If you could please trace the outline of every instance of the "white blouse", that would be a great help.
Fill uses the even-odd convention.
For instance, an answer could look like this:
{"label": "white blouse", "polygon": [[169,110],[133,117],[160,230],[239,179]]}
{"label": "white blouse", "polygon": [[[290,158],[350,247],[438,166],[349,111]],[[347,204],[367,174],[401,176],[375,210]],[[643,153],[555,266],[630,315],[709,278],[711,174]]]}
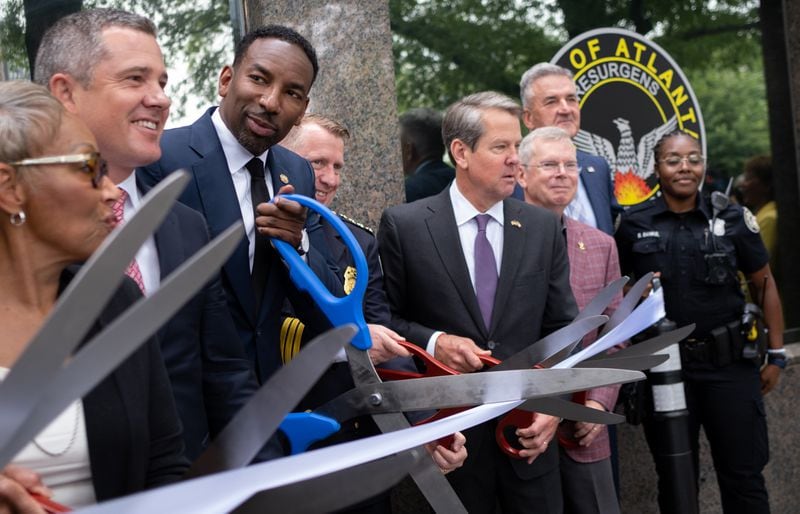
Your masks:
{"label": "white blouse", "polygon": [[[72,508],[76,508],[97,503],[92,482],[85,422],[82,404],[80,400],[70,405],[47,427],[12,460],[13,464],[30,469],[40,474],[42,481],[53,493],[52,500]],[[8,373],[8,368],[0,367],[0,382]]]}

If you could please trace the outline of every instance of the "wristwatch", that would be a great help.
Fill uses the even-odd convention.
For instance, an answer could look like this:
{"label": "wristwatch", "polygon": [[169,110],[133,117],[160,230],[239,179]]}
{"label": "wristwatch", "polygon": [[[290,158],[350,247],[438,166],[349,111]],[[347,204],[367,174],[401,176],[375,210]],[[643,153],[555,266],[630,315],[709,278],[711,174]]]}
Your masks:
{"label": "wristwatch", "polygon": [[310,242],[309,238],[305,229],[302,229],[302,237],[300,245],[296,249],[299,255],[303,256],[309,251],[310,247]]}
{"label": "wristwatch", "polygon": [[767,363],[777,366],[781,369],[785,369],[787,365],[789,360],[785,354],[768,354]]}

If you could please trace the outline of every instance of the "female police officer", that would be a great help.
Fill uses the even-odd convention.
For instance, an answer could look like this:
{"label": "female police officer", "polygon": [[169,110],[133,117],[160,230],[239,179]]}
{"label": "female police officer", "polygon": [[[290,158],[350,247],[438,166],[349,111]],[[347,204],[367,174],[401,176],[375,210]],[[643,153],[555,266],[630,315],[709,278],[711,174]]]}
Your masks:
{"label": "female police officer", "polygon": [[[709,441],[725,512],[769,512],[769,506],[762,470],[768,460],[767,429],[762,395],[768,392],[776,385],[780,371],[786,363],[783,347],[783,320],[779,296],[769,268],[767,253],[759,236],[758,224],[749,210],[717,201],[715,207],[698,193],[704,173],[704,160],[697,140],[683,131],[675,131],[664,136],[655,147],[655,169],[659,178],[662,196],[633,207],[624,213],[616,236],[623,271],[640,276],[649,271],[660,272],[665,298],[667,317],[680,326],[695,322],[697,326],[691,338],[680,343],[693,455],[697,471],[699,429],[702,425]],[[761,370],[761,358],[743,358],[754,353],[741,329],[745,300],[737,278],[738,269],[748,278],[752,298],[761,303],[768,332],[768,364]]]}

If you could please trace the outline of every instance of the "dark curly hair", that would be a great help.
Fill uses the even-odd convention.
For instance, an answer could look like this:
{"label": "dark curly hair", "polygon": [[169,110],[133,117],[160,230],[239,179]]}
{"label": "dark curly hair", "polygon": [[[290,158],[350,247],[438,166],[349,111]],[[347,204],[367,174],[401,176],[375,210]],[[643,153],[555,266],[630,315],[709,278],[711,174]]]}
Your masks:
{"label": "dark curly hair", "polygon": [[319,68],[317,57],[315,50],[309,41],[304,37],[294,30],[288,27],[280,25],[265,25],[257,28],[249,32],[240,40],[235,49],[233,66],[238,65],[244,57],[252,43],[260,39],[278,39],[297,46],[302,49],[312,65],[313,70],[312,85],[317,76]]}

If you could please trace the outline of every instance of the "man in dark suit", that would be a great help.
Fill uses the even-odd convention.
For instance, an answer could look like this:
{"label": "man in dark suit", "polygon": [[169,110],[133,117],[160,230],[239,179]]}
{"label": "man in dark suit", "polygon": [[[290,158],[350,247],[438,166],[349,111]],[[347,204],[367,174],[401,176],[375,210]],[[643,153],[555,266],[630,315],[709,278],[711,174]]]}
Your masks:
{"label": "man in dark suit", "polygon": [[[125,193],[118,206],[120,221],[130,217],[138,207],[146,188],[135,180],[134,167],[151,162],[160,155],[159,140],[169,111],[170,101],[164,92],[167,77],[162,55],[156,40],[156,29],[150,20],[124,11],[98,9],[79,12],[61,20],[46,34],[39,51],[35,76],[38,82],[47,86],[68,111],[80,117],[95,135],[99,149],[108,164],[109,177]],[[187,454],[191,460],[199,455],[212,437],[221,430],[256,389],[256,381],[242,346],[238,341],[219,278],[215,278],[183,307],[158,333],[178,410],[183,425]],[[176,204],[156,232],[138,252],[129,272],[146,295],[158,290],[159,282],[209,241],[209,234],[202,216],[184,205]]]}
{"label": "man in dark suit", "polygon": [[[310,162],[316,177],[316,200],[330,208],[339,187],[344,164],[345,143],[350,137],[349,132],[343,125],[330,118],[308,113],[281,144],[295,151]],[[391,322],[391,316],[383,285],[383,281],[376,240],[371,229],[338,214],[355,237],[366,258],[369,274],[364,301],[364,312],[373,345],[368,352],[374,364],[391,364],[393,368],[417,371],[409,358],[394,359],[399,356],[407,357],[410,353],[397,343],[404,339],[388,327]],[[343,360],[333,364],[298,406],[298,410],[313,409],[354,387],[348,364]],[[346,294],[350,293],[356,281],[364,277],[357,277],[353,257],[340,235],[324,218],[321,222],[331,256],[338,265]],[[358,439],[380,433],[370,416],[362,416],[343,423],[341,429],[333,436],[321,442],[322,446]],[[427,446],[438,467],[443,470],[451,470],[461,466],[467,454],[463,446],[464,436],[458,433],[450,449],[433,443]],[[282,357],[288,361],[308,338],[303,335],[303,324],[298,318],[288,317],[284,321],[281,333]],[[388,491],[347,509],[347,513],[372,514],[391,512],[390,496]]]}
{"label": "man in dark suit", "polygon": [[416,108],[408,111],[400,116],[400,132],[403,169],[406,176],[405,182],[406,202],[410,202],[436,194],[443,190],[454,178],[454,169],[443,162],[443,157],[445,149],[441,134],[442,115],[437,111],[427,108]]}
{"label": "man in dark suit", "polygon": [[[508,198],[513,191],[518,164],[517,147],[521,140],[518,104],[499,93],[476,93],[453,104],[444,116],[443,136],[456,170],[455,181],[446,190],[433,197],[387,209],[382,216],[378,236],[386,289],[396,329],[409,340],[426,347],[437,359],[464,373],[481,369],[480,354],[490,354],[502,360],[572,320],[578,311],[570,289],[566,248],[558,219],[551,212]],[[501,452],[494,438],[495,421],[466,431],[469,456],[464,466],[447,476],[470,513],[493,513],[498,501],[503,512],[562,512],[557,445],[550,445],[559,419],[537,413],[532,425],[517,430],[524,460],[513,460]]]}
{"label": "man in dark suit", "polygon": [[[266,237],[278,237],[296,247],[330,291],[340,294],[341,285],[328,261],[327,252],[316,214],[306,215],[306,209],[277,195],[293,193],[314,197],[314,174],[307,161],[290,151],[276,145],[303,116],[309,100],[308,95],[318,69],[315,52],[309,42],[293,30],[280,26],[265,26],[248,33],[237,46],[233,65],[226,65],[220,74],[219,93],[222,98],[218,108],[212,107],[192,125],[166,131],[161,141],[162,157],[137,173],[142,182],[153,184],[178,168],[187,168],[193,179],[180,198],[182,202],[203,214],[213,237],[238,220],[244,221],[246,236],[223,267],[222,280],[230,310],[246,352],[253,362],[258,379],[263,383],[281,365],[278,341],[283,303],[287,298],[317,334],[330,326],[307,295],[299,292],[290,283],[287,270]],[[278,196],[274,203],[266,203],[266,198]]]}
{"label": "man in dark suit", "polygon": [[[520,85],[520,91],[523,107],[523,122],[529,130],[547,126],[557,126],[564,129],[573,139],[580,129],[580,112],[579,101],[571,72],[565,68],[549,63],[538,63],[523,74]],[[614,195],[609,164],[601,157],[592,155],[579,150],[576,155],[581,170],[577,193],[565,212],[567,216],[599,229],[612,236],[614,231],[613,220],[617,206]],[[517,185],[513,197],[523,200],[524,196],[521,188]]]}

